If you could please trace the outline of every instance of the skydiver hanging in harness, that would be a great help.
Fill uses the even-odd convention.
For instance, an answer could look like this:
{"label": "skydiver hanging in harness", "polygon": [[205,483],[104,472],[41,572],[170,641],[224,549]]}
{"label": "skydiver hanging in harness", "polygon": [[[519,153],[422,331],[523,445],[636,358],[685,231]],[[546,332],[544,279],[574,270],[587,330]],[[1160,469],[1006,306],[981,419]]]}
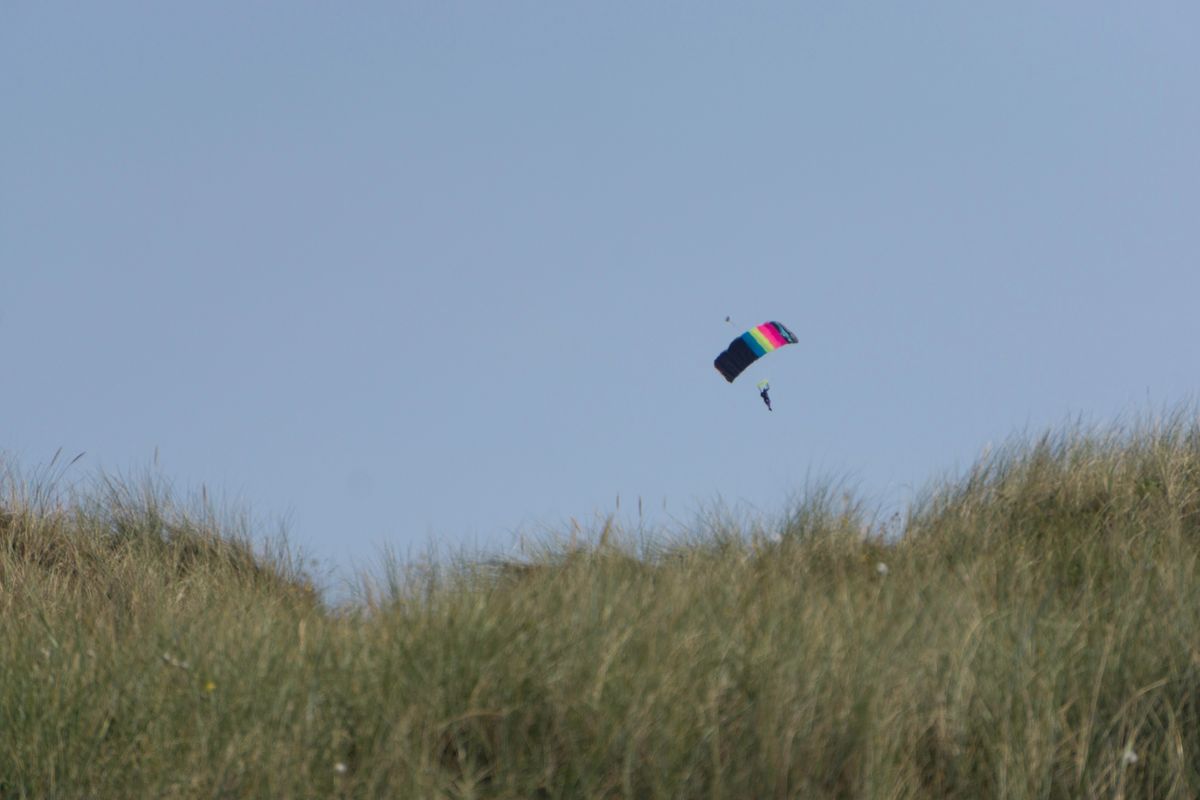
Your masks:
{"label": "skydiver hanging in harness", "polygon": [[759,384],[760,392],[760,396],[767,407],[769,411],[773,411],[769,395],[769,385],[765,380]]}

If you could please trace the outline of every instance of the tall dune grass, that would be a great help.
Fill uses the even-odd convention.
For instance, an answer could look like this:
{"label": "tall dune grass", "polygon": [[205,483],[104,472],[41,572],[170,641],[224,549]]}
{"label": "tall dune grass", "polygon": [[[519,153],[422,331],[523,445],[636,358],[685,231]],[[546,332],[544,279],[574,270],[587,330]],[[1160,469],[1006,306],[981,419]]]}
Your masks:
{"label": "tall dune grass", "polygon": [[70,498],[9,479],[0,507],[0,798],[50,797],[777,798],[963,798],[1196,797],[1200,781],[1200,420],[1181,413],[1161,423],[1090,431],[1078,426],[1000,447],[961,476],[933,486],[888,536],[856,500],[825,489],[808,492],[778,521],[735,522],[716,513],[682,534],[635,538],[610,522],[589,535],[552,538],[521,562],[480,556],[390,564],[361,579],[359,601],[335,608],[324,603],[287,552],[256,550],[243,523],[173,499],[161,486],[106,480]]}

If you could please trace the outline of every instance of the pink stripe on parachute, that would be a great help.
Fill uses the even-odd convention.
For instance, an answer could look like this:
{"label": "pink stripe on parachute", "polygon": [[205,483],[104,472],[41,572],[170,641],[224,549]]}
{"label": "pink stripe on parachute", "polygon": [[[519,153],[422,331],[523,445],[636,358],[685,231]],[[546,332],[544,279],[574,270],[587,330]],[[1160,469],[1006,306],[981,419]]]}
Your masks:
{"label": "pink stripe on parachute", "polygon": [[786,340],[781,336],[774,326],[769,323],[760,324],[756,329],[771,342],[773,346],[777,348],[787,344]]}

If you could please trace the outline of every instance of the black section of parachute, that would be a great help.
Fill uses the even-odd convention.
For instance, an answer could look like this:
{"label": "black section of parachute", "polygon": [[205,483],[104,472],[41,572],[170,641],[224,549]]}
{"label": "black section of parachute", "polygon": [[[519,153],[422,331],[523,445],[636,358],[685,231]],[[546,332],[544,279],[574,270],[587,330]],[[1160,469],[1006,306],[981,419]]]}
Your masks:
{"label": "black section of parachute", "polygon": [[714,364],[728,382],[733,382],[736,377],[758,358],[753,351],[742,338],[738,337],[715,359]]}

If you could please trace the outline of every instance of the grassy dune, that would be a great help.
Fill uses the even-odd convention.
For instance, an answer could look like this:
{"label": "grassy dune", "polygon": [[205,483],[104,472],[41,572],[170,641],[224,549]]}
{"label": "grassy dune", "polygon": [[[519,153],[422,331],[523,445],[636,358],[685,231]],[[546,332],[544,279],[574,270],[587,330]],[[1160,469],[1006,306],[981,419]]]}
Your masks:
{"label": "grassy dune", "polygon": [[1181,414],[1166,423],[1097,431],[1074,428],[1000,448],[959,477],[932,488],[886,538],[855,502],[830,491],[811,491],[779,522],[737,525],[715,516],[681,537],[635,539],[610,526],[578,543],[565,536],[524,562],[450,558],[415,566],[394,563],[363,582],[359,603],[333,609],[324,604],[286,553],[256,551],[242,526],[157,488],[106,481],[70,498],[11,477],[0,500],[0,798],[90,797],[707,798],[959,798],[1196,797],[1200,791],[1200,419]]}

